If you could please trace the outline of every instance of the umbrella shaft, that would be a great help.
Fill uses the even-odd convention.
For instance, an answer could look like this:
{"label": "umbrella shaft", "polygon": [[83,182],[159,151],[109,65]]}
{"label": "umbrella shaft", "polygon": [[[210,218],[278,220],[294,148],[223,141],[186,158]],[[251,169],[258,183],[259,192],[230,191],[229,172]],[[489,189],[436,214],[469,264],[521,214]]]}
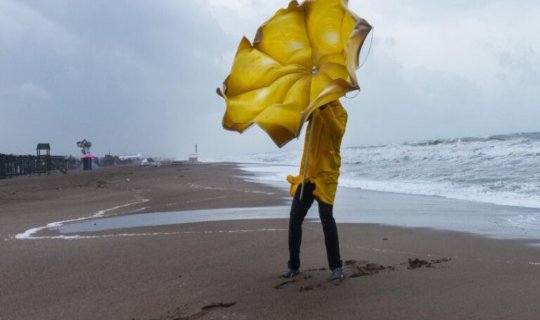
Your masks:
{"label": "umbrella shaft", "polygon": [[299,199],[302,200],[304,189],[307,171],[308,166],[309,162],[309,156],[311,148],[313,132],[314,123],[316,118],[312,116],[310,126],[308,144],[307,148],[305,151],[305,159],[304,166],[302,183],[301,187],[301,191]]}

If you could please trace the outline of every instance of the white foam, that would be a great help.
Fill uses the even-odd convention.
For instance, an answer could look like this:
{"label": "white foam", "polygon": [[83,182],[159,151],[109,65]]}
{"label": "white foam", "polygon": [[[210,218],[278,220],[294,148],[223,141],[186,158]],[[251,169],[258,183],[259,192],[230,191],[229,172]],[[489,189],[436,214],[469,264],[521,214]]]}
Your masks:
{"label": "white foam", "polygon": [[75,239],[80,236],[63,236],[45,237],[33,236],[37,233],[43,230],[48,229],[53,229],[58,228],[64,224],[79,221],[95,218],[103,217],[106,213],[114,211],[123,208],[129,207],[135,205],[144,203],[150,200],[137,196],[137,202],[128,203],[105,209],[98,211],[90,216],[81,217],[79,218],[60,221],[49,223],[47,225],[33,228],[27,230],[22,233],[16,234],[14,238],[18,240],[28,240],[51,239],[64,239],[68,240]]}
{"label": "white foam", "polygon": [[377,191],[419,195],[440,196],[445,198],[481,202],[502,205],[515,206],[531,208],[540,208],[540,197],[501,191],[497,192],[490,192],[479,186],[460,187],[450,183],[440,183],[424,181],[380,181],[357,179],[351,179],[347,177],[340,177],[340,185],[344,187]]}
{"label": "white foam", "polygon": [[128,237],[141,237],[164,236],[178,235],[207,234],[223,234],[246,233],[269,232],[284,232],[288,231],[287,229],[265,228],[260,229],[250,229],[228,230],[214,230],[192,231],[164,232],[142,233],[118,233],[99,235],[65,235],[43,236],[32,236],[28,238],[24,240],[75,240],[96,239],[105,238]]}
{"label": "white foam", "polygon": [[[448,198],[531,208],[540,208],[540,144],[540,133],[525,133],[479,138],[452,139],[410,144],[396,144],[347,148],[342,149],[342,163],[340,181],[341,186],[387,192],[440,196]],[[243,169],[256,175],[248,178],[255,181],[284,182],[287,174],[298,174],[302,150],[256,154],[232,157],[223,160],[240,163]]]}

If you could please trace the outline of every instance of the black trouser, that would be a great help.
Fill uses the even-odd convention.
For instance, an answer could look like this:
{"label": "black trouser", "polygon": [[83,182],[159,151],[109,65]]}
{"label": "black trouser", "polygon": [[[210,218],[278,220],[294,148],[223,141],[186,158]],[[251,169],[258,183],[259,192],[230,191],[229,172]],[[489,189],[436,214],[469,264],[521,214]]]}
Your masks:
{"label": "black trouser", "polygon": [[[307,213],[314,201],[313,191],[315,190],[315,185],[311,183],[305,183],[302,200],[300,200],[301,185],[299,186],[293,199],[290,215],[288,240],[290,259],[289,257],[288,267],[294,269],[299,269],[300,265],[300,248],[302,237],[302,224]],[[318,201],[319,209],[319,213],[324,233],[328,262],[329,266],[331,270],[342,266],[340,255],[338,233],[337,227],[333,215],[333,206],[320,201]]]}

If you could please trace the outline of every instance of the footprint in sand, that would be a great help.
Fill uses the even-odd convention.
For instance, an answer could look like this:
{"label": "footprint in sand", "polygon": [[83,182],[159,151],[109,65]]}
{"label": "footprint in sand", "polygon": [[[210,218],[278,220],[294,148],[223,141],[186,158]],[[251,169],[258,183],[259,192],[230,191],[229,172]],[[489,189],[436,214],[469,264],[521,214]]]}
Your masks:
{"label": "footprint in sand", "polygon": [[[444,258],[429,260],[422,260],[418,258],[410,259],[409,257],[408,262],[401,263],[394,265],[386,266],[375,263],[371,263],[367,261],[347,260],[344,263],[345,272],[348,278],[356,278],[366,276],[373,276],[383,272],[392,272],[397,270],[402,266],[406,265],[408,270],[412,270],[424,267],[427,268],[434,268],[434,265],[444,263],[450,262],[451,258]],[[328,270],[325,268],[315,268],[313,269],[307,269],[304,274],[302,274],[296,278],[282,282],[273,287],[276,289],[282,289],[283,287],[291,285],[296,288],[301,292],[311,291],[318,288],[326,289],[324,285],[329,281],[325,280],[324,282],[317,282],[318,277],[314,277],[312,273],[322,272]],[[296,283],[299,285],[292,285]],[[334,284],[339,285],[339,283]]]}
{"label": "footprint in sand", "polygon": [[200,311],[190,314],[186,315],[182,313],[182,308],[178,308],[173,311],[169,311],[167,317],[159,320],[191,320],[200,319],[206,315],[210,312],[217,309],[230,308],[238,303],[235,301],[232,302],[226,302],[212,303],[201,307]]}

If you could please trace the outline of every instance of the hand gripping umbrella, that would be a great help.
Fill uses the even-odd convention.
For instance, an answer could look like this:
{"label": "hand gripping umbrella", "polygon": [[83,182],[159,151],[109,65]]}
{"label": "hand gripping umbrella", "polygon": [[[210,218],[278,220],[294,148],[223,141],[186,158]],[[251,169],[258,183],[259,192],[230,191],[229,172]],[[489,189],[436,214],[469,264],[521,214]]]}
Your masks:
{"label": "hand gripping umbrella", "polygon": [[224,98],[227,106],[223,120],[223,128],[241,133],[254,124],[262,128],[279,147],[299,136],[303,125],[314,110],[340,98],[350,91],[360,90],[355,72],[359,65],[360,50],[371,28],[367,21],[359,17],[348,9],[348,0],[306,0],[301,5],[296,1],[291,1],[287,8],[277,11],[274,16],[258,29],[253,45],[245,36],[241,41],[236,54],[230,74],[223,83],[223,88],[216,91]]}

